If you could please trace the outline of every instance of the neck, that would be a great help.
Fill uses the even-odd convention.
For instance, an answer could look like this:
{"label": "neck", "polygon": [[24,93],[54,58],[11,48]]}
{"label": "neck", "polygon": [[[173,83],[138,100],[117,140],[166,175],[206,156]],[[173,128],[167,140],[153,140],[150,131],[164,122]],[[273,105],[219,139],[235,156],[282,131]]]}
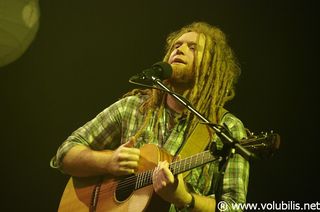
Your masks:
{"label": "neck", "polygon": [[167,105],[169,108],[177,113],[182,113],[185,109],[185,107],[172,96],[169,93],[166,97],[166,101]]}
{"label": "neck", "polygon": [[[177,113],[183,113],[183,111],[187,108],[177,100],[172,95],[168,94],[166,96],[166,103],[169,108],[170,109]],[[191,88],[189,84],[184,84],[174,83],[170,82],[171,86],[170,86],[173,91],[174,92],[178,94],[182,95],[185,97],[186,94],[190,89]]]}

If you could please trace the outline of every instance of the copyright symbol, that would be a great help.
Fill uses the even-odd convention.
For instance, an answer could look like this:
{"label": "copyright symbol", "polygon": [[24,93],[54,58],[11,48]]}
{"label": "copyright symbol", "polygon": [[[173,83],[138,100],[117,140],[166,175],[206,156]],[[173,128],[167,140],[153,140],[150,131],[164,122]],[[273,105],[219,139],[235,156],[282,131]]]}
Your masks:
{"label": "copyright symbol", "polygon": [[217,209],[218,207],[219,211],[226,211],[228,208],[228,206],[226,202],[225,201],[221,201],[217,204]]}

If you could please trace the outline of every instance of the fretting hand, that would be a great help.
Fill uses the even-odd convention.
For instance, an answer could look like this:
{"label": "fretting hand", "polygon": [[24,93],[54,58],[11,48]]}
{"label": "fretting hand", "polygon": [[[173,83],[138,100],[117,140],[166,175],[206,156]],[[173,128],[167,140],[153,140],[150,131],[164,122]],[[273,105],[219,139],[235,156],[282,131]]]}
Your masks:
{"label": "fretting hand", "polygon": [[192,197],[191,196],[189,192],[187,191],[183,178],[181,174],[176,177],[175,178],[169,168],[169,163],[166,161],[161,161],[155,169],[153,173],[153,187],[156,193],[164,200],[174,204],[178,207],[182,207],[190,202]]}

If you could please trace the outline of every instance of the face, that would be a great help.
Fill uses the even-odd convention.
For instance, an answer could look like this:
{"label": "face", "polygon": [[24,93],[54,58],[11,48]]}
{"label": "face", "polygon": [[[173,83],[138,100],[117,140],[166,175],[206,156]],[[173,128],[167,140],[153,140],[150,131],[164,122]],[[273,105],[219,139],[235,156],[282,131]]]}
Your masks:
{"label": "face", "polygon": [[171,65],[173,70],[173,74],[171,79],[173,83],[186,84],[191,84],[193,83],[194,75],[194,64],[196,48],[197,48],[198,33],[194,32],[187,32],[180,37],[176,40],[173,46],[173,50],[171,53],[168,61],[170,65]]}

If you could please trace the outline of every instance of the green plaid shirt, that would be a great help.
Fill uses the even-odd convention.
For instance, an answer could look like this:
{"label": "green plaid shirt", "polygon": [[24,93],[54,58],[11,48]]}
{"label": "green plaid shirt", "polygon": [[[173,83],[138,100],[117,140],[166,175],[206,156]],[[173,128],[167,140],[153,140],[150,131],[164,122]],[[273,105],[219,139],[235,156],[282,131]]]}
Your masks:
{"label": "green plaid shirt", "polygon": [[[64,141],[51,161],[51,167],[59,169],[63,158],[67,151],[74,145],[85,145],[96,150],[111,149],[115,149],[120,145],[125,142],[137,132],[144,121],[145,117],[139,110],[140,105],[149,97],[144,95],[137,95],[128,97],[121,99],[107,108],[90,121],[75,131]],[[185,138],[185,133],[187,126],[186,120],[182,117],[178,118],[174,126],[169,131],[168,122],[169,117],[168,113],[163,113],[163,117],[157,122],[156,119],[160,110],[153,110],[152,117],[146,127],[146,129],[138,139],[136,143],[136,148],[140,148],[144,143],[151,143],[162,147],[172,155],[175,155]],[[245,203],[249,176],[249,163],[239,155],[235,153],[227,162],[226,170],[223,176],[221,195],[219,195],[219,200],[222,200],[230,204],[235,203]],[[213,162],[204,166],[194,169],[187,175],[185,179],[190,189],[199,194],[214,197],[215,189],[219,179],[219,162]],[[241,121],[228,112],[223,118],[221,122],[228,127],[234,138],[241,139],[246,137],[245,129]],[[218,148],[222,148],[222,143],[217,137],[215,138]],[[173,205],[169,211],[175,211]],[[207,179],[211,179],[209,183]]]}

